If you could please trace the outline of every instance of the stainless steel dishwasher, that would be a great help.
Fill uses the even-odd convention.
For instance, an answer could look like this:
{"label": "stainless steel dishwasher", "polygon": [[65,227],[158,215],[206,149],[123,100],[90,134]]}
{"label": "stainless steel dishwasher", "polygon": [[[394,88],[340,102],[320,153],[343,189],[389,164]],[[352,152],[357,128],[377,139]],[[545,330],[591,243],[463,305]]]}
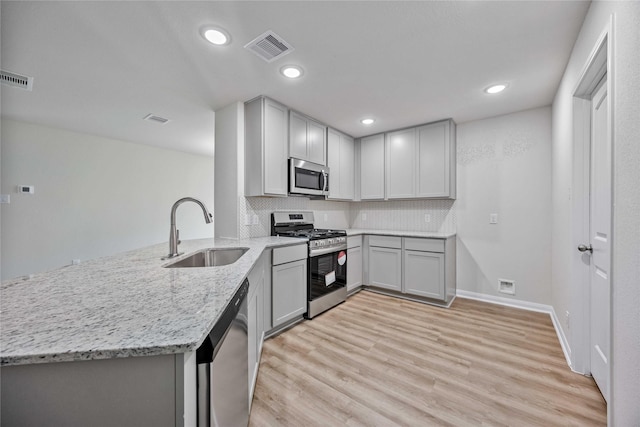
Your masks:
{"label": "stainless steel dishwasher", "polygon": [[247,427],[249,417],[248,384],[248,369],[247,298],[249,283],[246,278],[219,320],[210,332],[204,343],[197,349],[196,354],[197,361],[198,427],[218,426],[223,427]]}

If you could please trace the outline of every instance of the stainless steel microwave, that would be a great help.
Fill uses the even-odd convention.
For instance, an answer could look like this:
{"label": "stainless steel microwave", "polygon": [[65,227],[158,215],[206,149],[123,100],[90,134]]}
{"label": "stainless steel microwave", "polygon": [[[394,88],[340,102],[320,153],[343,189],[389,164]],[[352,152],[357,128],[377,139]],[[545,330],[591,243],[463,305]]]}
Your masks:
{"label": "stainless steel microwave", "polygon": [[289,161],[289,193],[295,195],[326,196],[329,191],[329,168],[325,166],[302,160],[291,158]]}

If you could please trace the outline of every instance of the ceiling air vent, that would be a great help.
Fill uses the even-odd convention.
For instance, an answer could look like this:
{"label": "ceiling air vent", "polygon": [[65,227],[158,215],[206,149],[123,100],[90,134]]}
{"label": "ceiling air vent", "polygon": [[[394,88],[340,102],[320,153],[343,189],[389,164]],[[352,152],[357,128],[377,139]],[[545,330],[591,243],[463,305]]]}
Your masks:
{"label": "ceiling air vent", "polygon": [[165,124],[170,121],[169,119],[152,114],[150,114],[146,116],[145,115],[144,120],[150,121],[162,124]]}
{"label": "ceiling air vent", "polygon": [[0,70],[0,79],[2,83],[11,86],[23,89],[28,91],[32,91],[33,81],[33,77],[30,77],[21,75],[3,70]]}
{"label": "ceiling air vent", "polygon": [[243,46],[267,62],[271,62],[293,51],[294,47],[272,31],[270,30]]}

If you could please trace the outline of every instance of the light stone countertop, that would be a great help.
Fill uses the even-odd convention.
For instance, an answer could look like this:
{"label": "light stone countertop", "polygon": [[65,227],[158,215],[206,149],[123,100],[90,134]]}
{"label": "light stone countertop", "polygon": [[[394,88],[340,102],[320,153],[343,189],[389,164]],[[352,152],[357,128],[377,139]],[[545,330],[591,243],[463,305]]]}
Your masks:
{"label": "light stone countertop", "polygon": [[347,236],[366,235],[380,235],[404,237],[432,238],[445,239],[456,236],[456,232],[438,232],[416,231],[394,230],[366,229],[347,229]]}
{"label": "light stone countertop", "polygon": [[242,240],[222,239],[206,239],[183,241],[179,248],[185,255],[204,248],[245,247],[250,248],[237,262],[226,266],[202,268],[162,268],[178,258],[168,261],[160,260],[169,251],[167,243],[89,261],[33,276],[28,279],[15,279],[2,283],[0,289],[0,365],[13,365],[180,353],[194,350],[202,343],[265,248],[304,243],[306,239],[279,237],[262,237]]}

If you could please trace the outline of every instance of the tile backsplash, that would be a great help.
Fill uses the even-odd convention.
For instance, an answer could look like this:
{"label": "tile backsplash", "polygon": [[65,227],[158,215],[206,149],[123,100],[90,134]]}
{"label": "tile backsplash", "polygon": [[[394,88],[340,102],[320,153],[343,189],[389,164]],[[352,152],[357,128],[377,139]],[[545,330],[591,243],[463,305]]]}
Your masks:
{"label": "tile backsplash", "polygon": [[415,200],[413,201],[393,201],[355,202],[351,203],[349,228],[360,228],[371,229],[446,232],[456,232],[456,213],[454,200]]}
{"label": "tile backsplash", "polygon": [[[314,212],[316,228],[335,228],[340,229],[355,228],[450,232],[456,232],[456,222],[455,201],[449,200],[384,201],[368,202],[345,202],[313,200],[303,197],[270,198],[266,197],[250,197],[238,196],[239,229],[238,236],[244,238],[266,236],[270,235],[270,215],[273,211],[282,210],[305,210]],[[245,225],[248,214],[251,220],[257,215],[257,224]]]}

